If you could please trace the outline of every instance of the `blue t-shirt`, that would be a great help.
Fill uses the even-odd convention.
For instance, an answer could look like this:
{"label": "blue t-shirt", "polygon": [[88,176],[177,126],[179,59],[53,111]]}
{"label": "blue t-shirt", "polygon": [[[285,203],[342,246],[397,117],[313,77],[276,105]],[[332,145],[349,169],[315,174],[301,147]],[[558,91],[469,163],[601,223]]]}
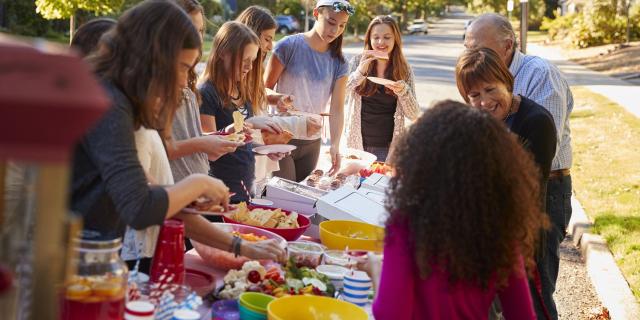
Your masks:
{"label": "blue t-shirt", "polygon": [[348,63],[332,56],[330,50],[319,52],[310,47],[306,41],[303,34],[297,34],[284,38],[276,44],[273,53],[285,67],[278,81],[276,91],[280,93],[290,94],[295,97],[294,104],[299,110],[314,113],[328,112],[327,105],[337,80],[348,75]]}
{"label": "blue t-shirt", "polygon": [[[248,143],[244,146],[238,147],[235,152],[226,154],[215,161],[209,161],[210,167],[210,175],[223,181],[229,187],[230,191],[236,193],[231,199],[231,203],[236,203],[249,200],[246,191],[242,186],[241,181],[243,182],[248,190],[251,190],[253,182],[255,178],[255,158],[252,148],[252,143]],[[216,129],[222,129],[233,124],[233,111],[240,111],[244,116],[247,119],[253,116],[251,105],[247,102],[243,107],[237,107],[231,104],[225,107],[215,87],[209,80],[200,86],[199,90],[202,100],[199,113],[215,117]]]}

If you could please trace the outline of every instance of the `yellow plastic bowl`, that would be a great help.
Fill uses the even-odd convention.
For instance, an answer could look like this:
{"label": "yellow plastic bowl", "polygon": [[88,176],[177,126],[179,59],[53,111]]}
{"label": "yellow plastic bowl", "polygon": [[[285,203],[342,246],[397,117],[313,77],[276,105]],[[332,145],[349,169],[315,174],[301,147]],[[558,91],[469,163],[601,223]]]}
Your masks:
{"label": "yellow plastic bowl", "polygon": [[327,297],[303,295],[297,296],[289,296],[277,299],[271,302],[268,306],[268,320],[301,320],[305,319],[322,320],[368,320],[368,315],[364,310],[354,304]]}
{"label": "yellow plastic bowl", "polygon": [[319,227],[320,231],[320,237],[322,244],[331,249],[340,250],[344,250],[347,246],[349,250],[360,250],[382,252],[383,248],[384,234],[384,228],[370,224],[360,222],[341,220],[328,220],[320,223]]}

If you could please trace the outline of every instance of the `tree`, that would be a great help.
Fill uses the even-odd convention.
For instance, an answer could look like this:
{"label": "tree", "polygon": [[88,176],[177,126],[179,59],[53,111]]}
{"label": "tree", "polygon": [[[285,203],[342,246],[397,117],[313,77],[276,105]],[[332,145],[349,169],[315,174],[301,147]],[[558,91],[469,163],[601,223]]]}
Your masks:
{"label": "tree", "polygon": [[75,16],[78,11],[81,10],[92,12],[98,15],[104,15],[116,12],[123,4],[125,0],[67,0],[63,1],[57,0],[35,0],[36,12],[43,16],[46,19],[70,19],[70,39],[72,39],[75,27]]}

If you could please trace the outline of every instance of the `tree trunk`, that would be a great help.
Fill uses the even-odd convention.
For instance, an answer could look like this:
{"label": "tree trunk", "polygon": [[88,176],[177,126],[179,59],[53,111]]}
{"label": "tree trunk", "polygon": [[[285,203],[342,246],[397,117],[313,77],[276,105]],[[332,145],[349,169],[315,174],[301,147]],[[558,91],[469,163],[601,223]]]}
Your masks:
{"label": "tree trunk", "polygon": [[75,13],[70,16],[70,22],[69,39],[69,40],[70,45],[73,38],[75,31]]}

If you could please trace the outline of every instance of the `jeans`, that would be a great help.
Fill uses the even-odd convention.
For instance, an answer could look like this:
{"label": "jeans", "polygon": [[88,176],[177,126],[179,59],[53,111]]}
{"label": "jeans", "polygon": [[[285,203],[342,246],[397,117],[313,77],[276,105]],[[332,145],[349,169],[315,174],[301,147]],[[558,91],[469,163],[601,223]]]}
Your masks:
{"label": "jeans", "polygon": [[[559,268],[559,247],[565,236],[567,227],[572,214],[571,201],[572,187],[571,176],[566,176],[548,180],[547,184],[546,201],[546,209],[550,219],[551,227],[545,234],[546,248],[541,256],[537,260],[537,265],[540,276],[543,302],[552,319],[558,319],[558,314],[553,295],[555,291]],[[539,319],[546,319],[543,313],[536,293],[533,297],[535,309]],[[535,294],[535,288],[531,288],[532,294]]]}

